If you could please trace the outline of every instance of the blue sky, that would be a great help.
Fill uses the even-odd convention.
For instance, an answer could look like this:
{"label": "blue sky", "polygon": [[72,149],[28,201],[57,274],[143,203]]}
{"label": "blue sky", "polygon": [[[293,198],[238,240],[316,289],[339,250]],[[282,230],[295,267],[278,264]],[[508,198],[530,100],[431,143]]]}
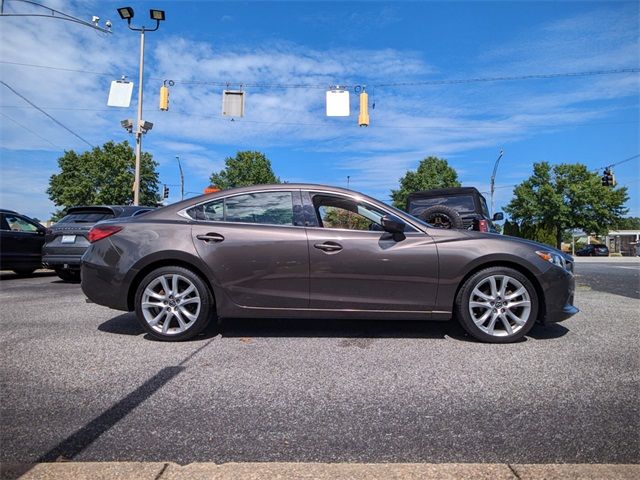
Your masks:
{"label": "blue sky", "polygon": [[[211,173],[238,150],[255,149],[266,153],[281,179],[345,186],[349,175],[351,187],[384,200],[407,169],[414,169],[422,158],[431,154],[447,158],[465,184],[487,191],[492,167],[500,149],[505,149],[496,180],[496,210],[510,201],[512,186],[530,175],[533,162],[582,162],[594,170],[639,153],[640,77],[638,73],[581,77],[438,85],[418,85],[426,81],[639,68],[639,10],[637,2],[234,2],[155,2],[129,2],[136,12],[134,23],[149,25],[148,8],[165,9],[167,18],[158,31],[147,35],[144,118],[155,125],[142,144],[158,160],[161,183],[179,184],[176,156],[183,162],[187,192],[202,192]],[[135,117],[135,97],[129,110],[106,107],[109,83],[124,74],[137,83],[138,38],[115,13],[125,3],[42,0],[47,5],[88,20],[93,14],[114,24],[111,36],[72,23],[40,18],[0,17],[0,78],[93,144],[134,139],[119,126],[120,119]],[[57,171],[57,159],[65,149],[84,150],[87,146],[5,88],[0,86],[0,205],[46,220],[55,209],[45,193],[50,175]],[[356,95],[352,94],[350,118],[329,118],[324,115],[325,85],[366,85],[374,106],[369,128],[358,128]],[[221,115],[221,82],[232,86],[305,84],[310,88],[246,87],[246,116],[233,122]],[[629,215],[640,216],[639,192],[640,170],[637,158],[613,169],[619,182],[630,187]],[[173,79],[169,112],[158,111],[158,94],[163,79]],[[25,4],[5,0],[6,11],[27,12]],[[179,188],[172,186],[169,201],[179,200]],[[13,63],[53,67],[35,68]]]}

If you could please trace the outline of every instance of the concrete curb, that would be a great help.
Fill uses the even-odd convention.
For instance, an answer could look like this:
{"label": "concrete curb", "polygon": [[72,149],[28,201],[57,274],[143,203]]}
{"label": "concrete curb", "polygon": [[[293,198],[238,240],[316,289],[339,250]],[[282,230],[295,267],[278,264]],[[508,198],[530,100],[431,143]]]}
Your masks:
{"label": "concrete curb", "polygon": [[107,479],[164,480],[199,479],[224,480],[268,480],[291,479],[340,480],[354,479],[377,480],[457,479],[526,480],[558,479],[585,480],[634,480],[640,478],[640,465],[636,464],[467,464],[417,464],[406,463],[368,464],[346,463],[194,463],[183,466],[173,463],[149,462],[57,462],[59,463],[17,464],[4,463],[0,467],[1,479],[47,480],[51,479],[98,480]]}
{"label": "concrete curb", "polygon": [[623,257],[583,257],[573,256],[575,263],[640,263],[640,257],[637,256],[633,257],[629,256]]}

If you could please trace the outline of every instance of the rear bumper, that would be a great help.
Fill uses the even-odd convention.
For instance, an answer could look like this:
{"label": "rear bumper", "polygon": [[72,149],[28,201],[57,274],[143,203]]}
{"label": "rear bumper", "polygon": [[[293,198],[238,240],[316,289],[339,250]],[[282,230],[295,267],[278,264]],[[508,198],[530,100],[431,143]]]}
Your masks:
{"label": "rear bumper", "polygon": [[46,266],[52,268],[61,268],[76,269],[80,269],[82,254],[78,255],[65,255],[45,254],[42,258],[42,263]]}
{"label": "rear bumper", "polygon": [[91,302],[114,309],[128,311],[129,309],[127,304],[128,296],[128,288],[120,279],[116,279],[113,273],[114,269],[110,266],[100,265],[84,261],[81,265],[81,287],[83,292]]}

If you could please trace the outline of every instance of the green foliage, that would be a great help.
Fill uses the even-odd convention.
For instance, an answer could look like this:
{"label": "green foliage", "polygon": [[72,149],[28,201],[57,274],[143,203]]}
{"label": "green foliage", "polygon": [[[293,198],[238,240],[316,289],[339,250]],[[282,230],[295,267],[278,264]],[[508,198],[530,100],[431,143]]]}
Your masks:
{"label": "green foliage", "polygon": [[265,184],[276,184],[281,183],[280,179],[273,172],[270,160],[263,153],[256,151],[238,151],[235,157],[227,157],[225,160],[225,168],[219,172],[214,172],[210,178],[211,183],[222,190],[238,187]]}
{"label": "green foliage", "polygon": [[325,211],[322,221],[325,228],[335,228],[355,230],[369,230],[372,221],[361,215],[341,208],[331,207],[325,207]]}
{"label": "green foliage", "polygon": [[603,234],[620,220],[625,211],[624,204],[628,198],[626,187],[615,188],[602,186],[598,173],[590,172],[584,164],[561,164],[553,166],[546,162],[534,164],[533,175],[514,188],[514,197],[504,210],[510,215],[512,220],[520,223],[521,236],[525,236],[522,230],[524,225],[529,229],[525,234],[535,236],[537,240],[548,244],[552,234],[554,239],[553,243],[559,248],[565,229],[580,229],[592,234]]}
{"label": "green foliage", "polygon": [[409,194],[414,192],[440,188],[457,187],[462,186],[458,180],[457,172],[449,165],[446,159],[441,159],[437,157],[430,156],[423,159],[420,163],[416,171],[409,170],[400,180],[400,188],[391,192],[394,207],[405,210]]}
{"label": "green foliage", "polygon": [[619,230],[640,230],[640,217],[624,217],[619,220],[613,225],[612,229]]}
{"label": "green foliage", "polygon": [[[102,146],[79,154],[72,150],[66,152],[58,160],[60,172],[51,176],[47,193],[49,197],[60,208],[53,218],[59,218],[68,207],[84,205],[128,205],[133,203],[133,186],[135,174],[135,155],[133,149],[126,141],[117,144],[110,140]],[[159,202],[157,164],[149,153],[142,152],[141,161],[140,204],[154,206]]]}

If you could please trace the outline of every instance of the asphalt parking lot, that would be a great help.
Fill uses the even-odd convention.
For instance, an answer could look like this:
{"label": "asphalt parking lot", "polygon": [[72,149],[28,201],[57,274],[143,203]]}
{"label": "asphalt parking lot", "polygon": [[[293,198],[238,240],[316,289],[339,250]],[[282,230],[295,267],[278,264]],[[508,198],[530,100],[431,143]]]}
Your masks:
{"label": "asphalt parking lot", "polygon": [[78,285],[64,283],[48,273],[24,280],[4,271],[0,279],[1,347],[0,381],[2,426],[0,434],[0,462],[27,462],[60,460],[101,461],[243,462],[247,461],[328,462],[637,463],[640,459],[640,387],[638,264],[576,264],[579,285],[575,304],[583,311],[562,324],[535,327],[525,341],[511,345],[484,345],[469,339],[455,324],[414,322],[322,322],[247,320],[223,322],[220,335],[211,331],[194,341],[172,344],[148,340],[131,315],[86,303]]}

